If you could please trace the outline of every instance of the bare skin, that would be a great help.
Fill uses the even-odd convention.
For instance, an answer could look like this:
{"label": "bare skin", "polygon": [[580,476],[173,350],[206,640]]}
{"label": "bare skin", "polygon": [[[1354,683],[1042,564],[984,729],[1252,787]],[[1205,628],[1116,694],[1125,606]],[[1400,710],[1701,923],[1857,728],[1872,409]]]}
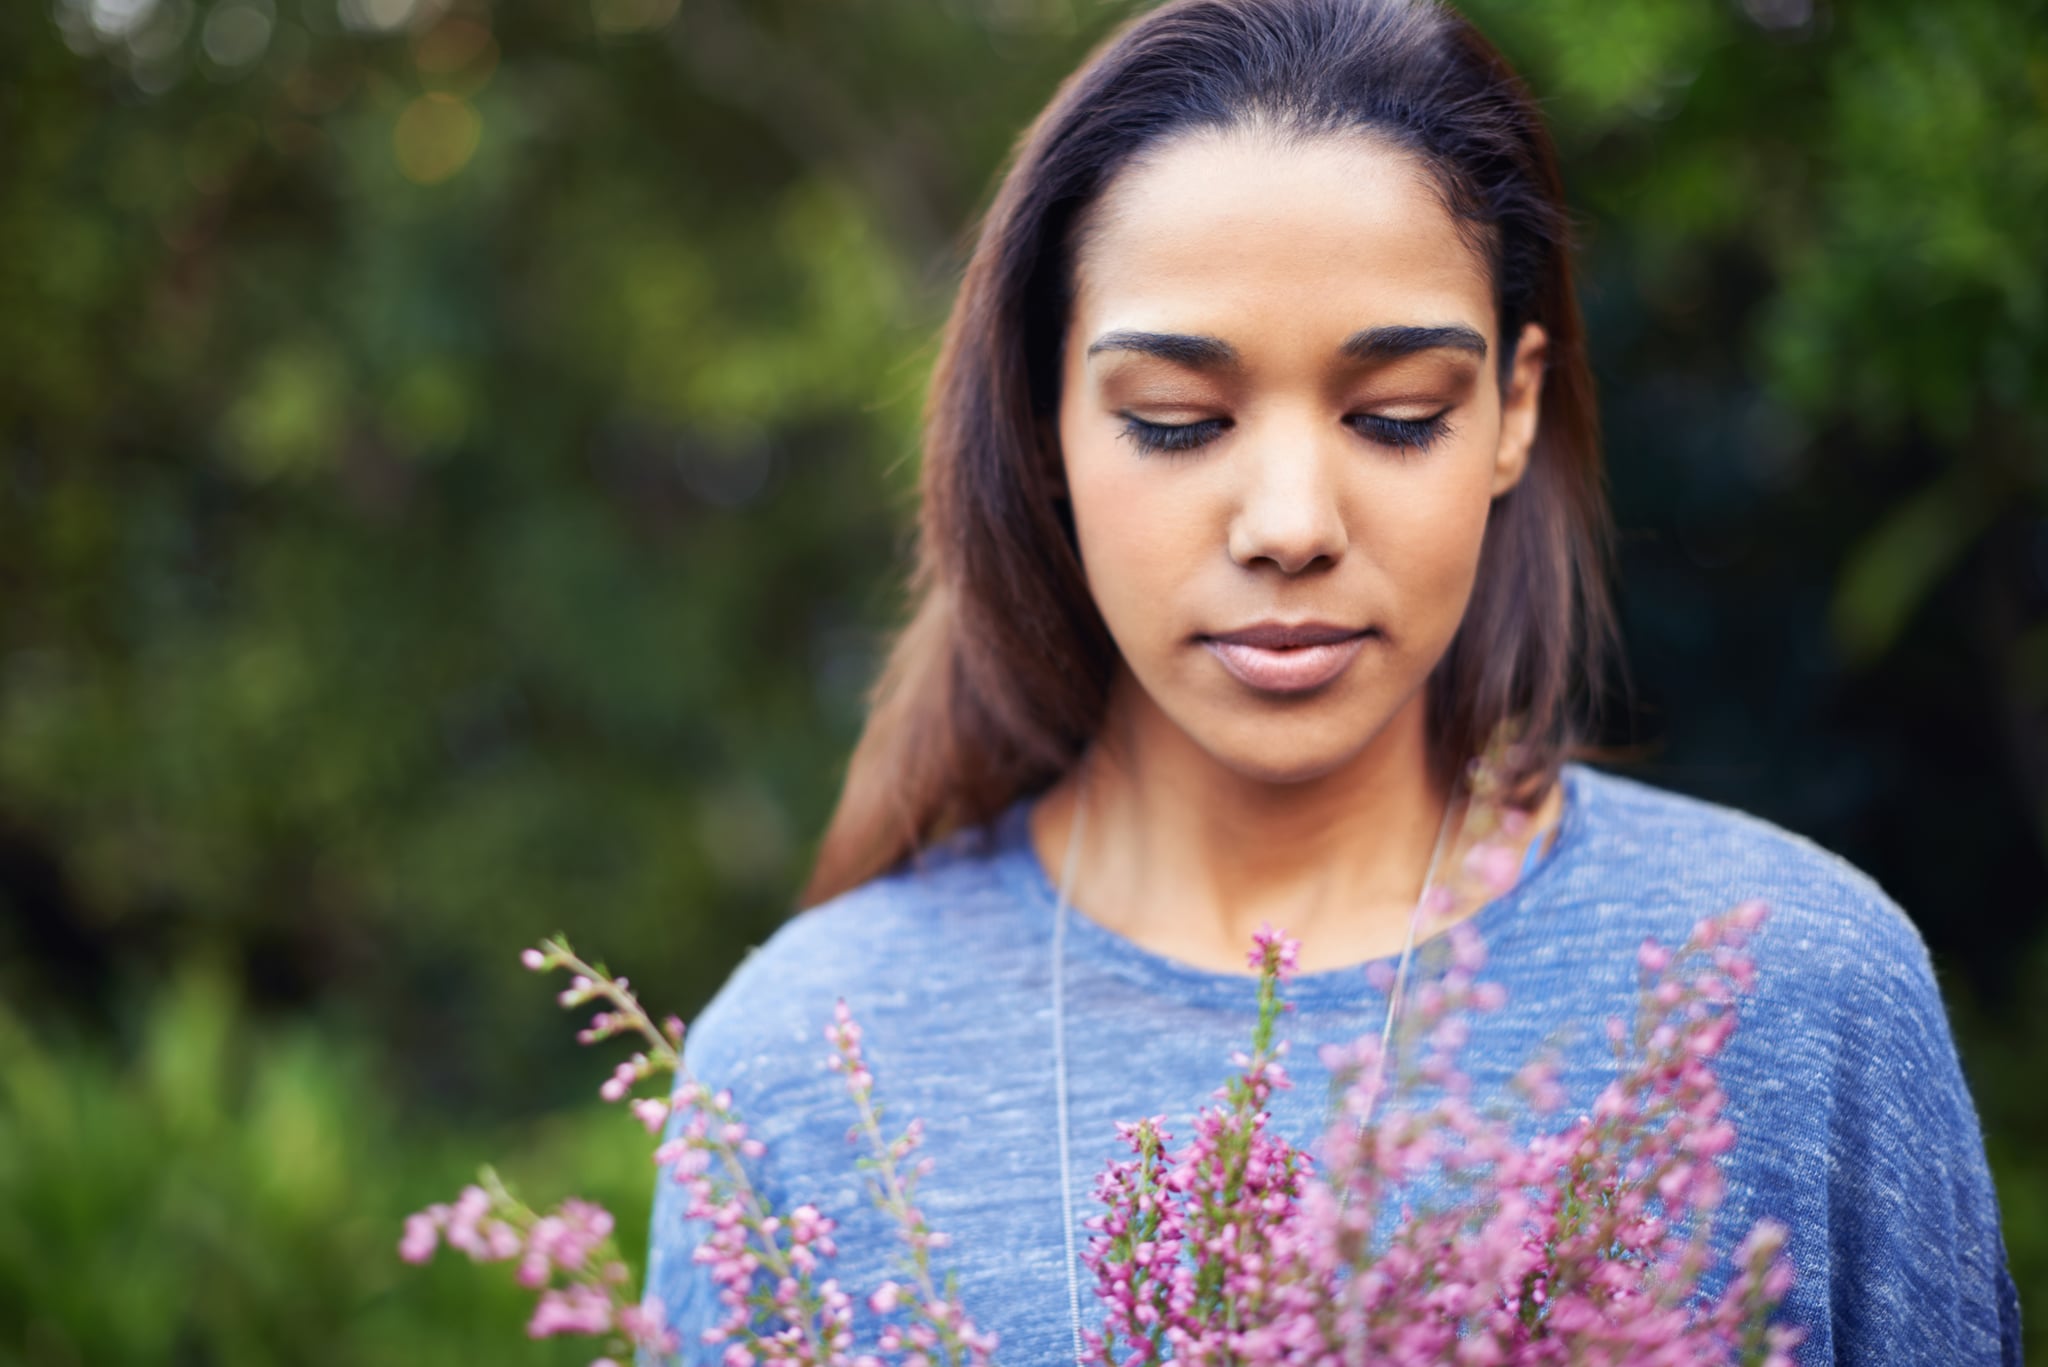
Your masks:
{"label": "bare skin", "polygon": [[[1365,135],[1346,134],[1287,145],[1264,132],[1203,132],[1178,137],[1110,184],[1076,266],[1077,294],[1066,340],[1057,433],[1089,586],[1122,655],[1103,731],[1085,759],[1033,807],[1030,833],[1041,862],[1058,877],[1083,782],[1088,810],[1073,882],[1073,908],[1150,950],[1202,968],[1243,973],[1253,930],[1268,921],[1299,937],[1304,972],[1399,952],[1448,799],[1427,765],[1424,681],[1452,640],[1471,595],[1489,509],[1527,470],[1548,339],[1534,323],[1522,330],[1505,391],[1496,379],[1500,341],[1486,264],[1459,235],[1420,162]],[[1339,675],[1302,692],[1246,683],[1202,637],[1263,623],[1308,621],[1372,631]],[[1550,834],[1564,808],[1556,785],[1537,802],[1519,847]],[[1168,427],[1185,450],[1143,449]],[[1438,877],[1454,868],[1462,842],[1446,848]],[[1225,343],[1163,344],[1160,335]]]}

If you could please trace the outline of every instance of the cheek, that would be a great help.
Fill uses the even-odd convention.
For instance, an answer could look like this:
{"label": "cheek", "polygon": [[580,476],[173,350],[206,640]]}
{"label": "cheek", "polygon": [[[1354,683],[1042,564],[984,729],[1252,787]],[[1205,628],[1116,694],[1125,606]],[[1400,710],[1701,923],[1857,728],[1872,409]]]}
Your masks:
{"label": "cheek", "polygon": [[1424,638],[1448,635],[1461,617],[1473,583],[1488,518],[1489,498],[1487,467],[1464,452],[1430,477],[1405,482],[1396,492],[1375,501],[1359,520],[1361,546],[1395,587],[1413,628],[1429,622]]}
{"label": "cheek", "polygon": [[1174,587],[1185,585],[1217,539],[1195,495],[1196,479],[1165,478],[1112,439],[1105,450],[1100,442],[1081,450],[1069,445],[1068,479],[1078,540],[1089,586],[1112,631],[1119,637],[1169,628],[1164,616]]}

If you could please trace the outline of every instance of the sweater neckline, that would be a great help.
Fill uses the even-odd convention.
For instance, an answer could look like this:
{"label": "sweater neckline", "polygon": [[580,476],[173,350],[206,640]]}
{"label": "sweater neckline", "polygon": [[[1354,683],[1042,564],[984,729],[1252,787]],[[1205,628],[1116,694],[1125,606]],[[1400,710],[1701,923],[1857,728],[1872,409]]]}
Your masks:
{"label": "sweater neckline", "polygon": [[[1069,905],[1067,947],[1070,965],[1085,964],[1184,1001],[1244,1009],[1256,1004],[1256,976],[1208,969],[1147,948]],[[1539,901],[1581,856],[1593,793],[1588,770],[1578,761],[1567,761],[1559,773],[1565,796],[1563,811],[1545,851],[1509,890],[1460,923],[1477,929],[1489,950],[1497,949],[1531,903]],[[1039,795],[1030,793],[1013,801],[997,820],[995,861],[1002,876],[1049,932],[1057,904],[1057,889],[1030,840],[1029,815]],[[1287,996],[1303,1006],[1356,1004],[1383,996],[1364,979],[1373,964],[1397,965],[1398,953],[1295,976],[1288,984]],[[1416,953],[1448,932],[1440,931],[1416,943]]]}

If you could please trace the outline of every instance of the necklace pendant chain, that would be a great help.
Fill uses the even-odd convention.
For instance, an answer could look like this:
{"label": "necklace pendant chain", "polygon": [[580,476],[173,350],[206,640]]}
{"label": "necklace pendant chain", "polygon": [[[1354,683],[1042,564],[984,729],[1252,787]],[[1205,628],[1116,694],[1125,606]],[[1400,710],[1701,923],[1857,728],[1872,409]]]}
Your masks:
{"label": "necklace pendant chain", "polygon": [[[1084,1355],[1076,1228],[1072,1196],[1068,1062],[1064,1014],[1065,939],[1071,884],[1086,817],[1086,782],[1078,786],[1074,820],[1068,834],[1057,892],[1051,939],[1051,973],[1057,1142],[1060,1171],[1066,1278],[1076,1367],[1082,1367]],[[1413,953],[1416,930],[1436,874],[1456,803],[1455,792],[1446,804],[1421,891],[1410,917],[1394,982],[1390,989],[1377,1066],[1382,1069]],[[1377,1100],[1379,1078],[1376,1074],[1367,1105]]]}

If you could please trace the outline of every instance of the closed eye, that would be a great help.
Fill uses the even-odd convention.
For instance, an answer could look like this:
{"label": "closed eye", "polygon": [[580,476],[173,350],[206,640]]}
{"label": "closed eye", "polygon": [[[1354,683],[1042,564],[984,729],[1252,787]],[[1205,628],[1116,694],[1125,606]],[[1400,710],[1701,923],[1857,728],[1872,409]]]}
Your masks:
{"label": "closed eye", "polygon": [[1378,443],[1396,449],[1397,454],[1424,452],[1445,434],[1449,429],[1447,408],[1425,419],[1399,419],[1377,414],[1358,414],[1349,419],[1364,435]]}
{"label": "closed eye", "polygon": [[[1369,413],[1352,415],[1347,421],[1371,442],[1394,449],[1397,455],[1424,452],[1448,431],[1447,408],[1425,419],[1404,419]],[[1186,424],[1161,424],[1146,421],[1127,413],[1121,434],[1145,452],[1173,454],[1187,452],[1211,442],[1232,424],[1227,419],[1205,419]]]}
{"label": "closed eye", "polygon": [[1230,424],[1224,419],[1205,419],[1192,423],[1179,425],[1151,423],[1124,413],[1125,425],[1121,434],[1129,439],[1143,451],[1170,453],[1183,452],[1205,444],[1223,431]]}

